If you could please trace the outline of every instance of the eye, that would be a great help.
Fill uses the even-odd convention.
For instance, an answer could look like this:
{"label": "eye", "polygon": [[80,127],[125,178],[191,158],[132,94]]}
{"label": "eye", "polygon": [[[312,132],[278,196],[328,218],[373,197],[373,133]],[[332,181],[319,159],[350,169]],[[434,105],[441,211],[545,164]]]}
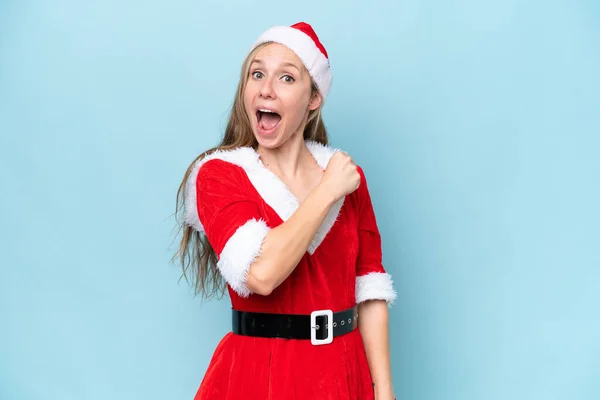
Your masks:
{"label": "eye", "polygon": [[285,75],[281,78],[287,83],[293,83],[295,80],[292,76],[288,75]]}
{"label": "eye", "polygon": [[264,77],[264,76],[260,71],[256,71],[252,73],[252,77],[255,79],[260,79]]}

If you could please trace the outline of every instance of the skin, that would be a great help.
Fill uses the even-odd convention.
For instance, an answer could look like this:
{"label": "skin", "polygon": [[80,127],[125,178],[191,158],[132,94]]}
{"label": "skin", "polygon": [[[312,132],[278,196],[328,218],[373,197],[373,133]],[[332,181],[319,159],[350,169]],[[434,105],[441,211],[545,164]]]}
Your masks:
{"label": "skin", "polygon": [[[324,171],[319,167],[304,142],[303,133],[309,113],[321,106],[322,98],[318,92],[311,95],[311,79],[301,60],[288,48],[279,44],[270,44],[258,52],[250,68],[250,76],[244,92],[244,107],[250,119],[253,131],[258,143],[258,152],[264,164],[284,182],[300,203],[295,213],[286,221],[269,232],[263,242],[260,254],[249,268],[246,284],[251,291],[266,297],[290,275],[306,251],[317,230],[335,202],[358,188],[360,179],[356,164],[345,152],[335,152]],[[359,304],[359,326],[365,347],[371,374],[375,383],[376,400],[393,400],[394,396],[392,388],[389,356],[388,311],[385,301],[374,300]],[[260,128],[256,112],[259,108],[274,110],[281,116],[281,120],[274,130],[266,132]]]}
{"label": "skin", "polygon": [[389,321],[388,308],[385,301],[375,300],[371,300],[359,304],[358,310],[359,316],[359,328],[363,341],[372,378],[374,383],[375,395],[375,400],[391,400],[395,398],[392,383],[389,338]]}

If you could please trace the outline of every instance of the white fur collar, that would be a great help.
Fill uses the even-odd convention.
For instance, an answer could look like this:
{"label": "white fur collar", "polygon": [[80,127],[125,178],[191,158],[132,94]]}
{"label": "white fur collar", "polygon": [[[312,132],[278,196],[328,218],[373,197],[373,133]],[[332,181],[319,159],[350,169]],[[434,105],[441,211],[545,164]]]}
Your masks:
{"label": "white fur collar", "polygon": [[[252,184],[263,199],[280,217],[283,221],[287,221],[299,206],[299,202],[282,181],[262,163],[257,152],[252,147],[242,147],[232,150],[218,150],[196,162],[186,184],[185,215],[185,222],[201,233],[205,231],[199,220],[196,205],[196,179],[201,166],[209,160],[218,159],[237,165],[243,168]],[[313,254],[317,247],[321,244],[325,237],[336,221],[344,201],[343,197],[332,206],[324,221],[316,233],[308,249],[309,253]],[[312,141],[305,141],[306,145],[320,167],[325,169],[330,159],[337,149]]]}

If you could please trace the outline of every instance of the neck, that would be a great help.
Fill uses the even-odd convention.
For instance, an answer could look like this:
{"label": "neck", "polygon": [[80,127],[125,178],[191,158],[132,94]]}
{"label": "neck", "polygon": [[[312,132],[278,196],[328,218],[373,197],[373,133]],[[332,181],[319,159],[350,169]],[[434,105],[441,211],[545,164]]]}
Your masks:
{"label": "neck", "polygon": [[303,167],[309,165],[306,161],[310,161],[312,156],[306,146],[302,135],[293,135],[283,144],[277,148],[271,149],[264,148],[259,145],[258,152],[263,162],[267,167],[281,176],[290,177],[296,176]]}

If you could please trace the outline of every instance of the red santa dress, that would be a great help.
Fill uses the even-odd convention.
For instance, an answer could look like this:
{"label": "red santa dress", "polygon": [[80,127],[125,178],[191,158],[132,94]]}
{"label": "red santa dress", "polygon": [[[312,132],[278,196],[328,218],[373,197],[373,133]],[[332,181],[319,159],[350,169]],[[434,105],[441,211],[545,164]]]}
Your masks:
{"label": "red santa dress", "polygon": [[[218,268],[228,285],[232,307],[237,310],[268,313],[309,314],[315,310],[329,309],[335,312],[349,309],[366,300],[379,299],[392,303],[396,296],[391,278],[382,265],[381,240],[364,174],[360,167],[361,183],[357,190],[334,204],[293,273],[268,296],[252,294],[245,284],[246,272],[259,252],[263,239],[271,229],[286,221],[297,209],[299,202],[280,179],[263,165],[257,152],[252,147],[242,147],[233,150],[217,151],[196,163],[187,183],[186,222],[197,230],[204,233],[218,255]],[[218,344],[194,400],[369,400],[374,398],[372,382],[360,331],[356,329],[351,332],[334,338],[331,344],[315,346],[308,340],[252,337],[228,333]],[[306,145],[321,168],[325,169],[336,149],[307,140]]]}

